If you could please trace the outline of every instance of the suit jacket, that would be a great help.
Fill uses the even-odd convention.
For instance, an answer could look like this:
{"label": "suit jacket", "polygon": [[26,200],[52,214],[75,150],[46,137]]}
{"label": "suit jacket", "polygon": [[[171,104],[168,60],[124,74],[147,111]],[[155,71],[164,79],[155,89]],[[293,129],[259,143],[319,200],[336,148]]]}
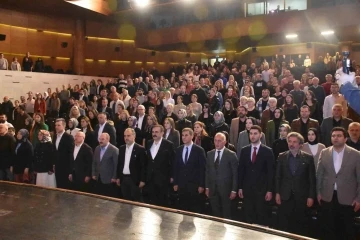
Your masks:
{"label": "suit jacket", "polygon": [[55,168],[56,174],[61,174],[61,175],[65,174],[69,174],[70,171],[69,166],[70,168],[70,163],[74,161],[73,157],[74,145],[74,140],[73,136],[65,132],[64,132],[59,143],[58,148],[57,150],[56,147],[56,143],[57,135],[55,134],[53,141],[54,150],[55,154]]}
{"label": "suit jacket", "polygon": [[[106,114],[107,112],[107,117],[109,120],[113,120],[114,118],[113,112],[111,108],[110,107],[106,107],[105,112]],[[102,109],[101,105],[99,105],[97,111],[98,109],[99,114],[101,112],[103,112]]]}
{"label": "suit jacket", "polygon": [[[143,119],[141,127],[141,131],[143,134],[143,136],[146,131],[146,127],[147,119],[148,115],[146,114],[145,114]],[[138,114],[137,116],[136,116],[138,120],[139,118]]]}
{"label": "suit jacket", "polygon": [[274,167],[275,161],[273,153],[271,149],[263,144],[261,144],[258,150],[255,163],[251,162],[252,158],[251,153],[251,145],[245,146],[241,151],[239,162],[239,189],[243,189],[245,195],[249,191],[255,191],[260,193],[264,193],[264,197],[266,192],[273,192],[273,187]]}
{"label": "suit jacket", "polygon": [[[321,139],[323,144],[327,147],[331,146],[332,145],[331,140],[331,131],[333,127],[333,118],[331,117],[324,119],[321,125],[321,129],[322,137]],[[341,121],[341,127],[344,127],[347,132],[348,128],[348,127],[351,122],[352,124],[352,120],[348,118],[344,118],[344,116]]]}
{"label": "suit jacket", "polygon": [[232,119],[230,127],[229,142],[235,146],[237,146],[238,137],[239,133],[239,117]]}
{"label": "suit jacket", "polygon": [[85,177],[91,177],[92,169],[93,150],[90,146],[85,143],[83,143],[75,159],[73,159],[75,160],[70,162],[70,170],[69,174],[75,173],[76,179],[82,182],[84,182]]}
{"label": "suit jacket", "polygon": [[[236,148],[237,150],[237,155],[238,159],[240,157],[241,149],[246,146],[250,144],[249,136],[247,132],[247,130],[245,130],[241,132],[240,131],[239,135]],[[266,145],[266,141],[265,134],[263,133],[261,134],[261,138],[260,140],[262,144]]]}
{"label": "suit jacket", "polygon": [[346,145],[345,146],[343,158],[341,168],[337,174],[335,171],[332,154],[333,150],[332,146],[325,149],[321,151],[318,166],[316,180],[316,184],[317,194],[320,194],[323,200],[327,202],[331,201],[333,196],[334,186],[335,182],[337,185],[337,195],[339,203],[343,205],[351,205],[354,200],[360,202],[360,160],[360,152]]}
{"label": "suit jacket", "polygon": [[322,143],[318,143],[318,149],[316,154],[314,155],[312,155],[312,153],[309,146],[309,143],[304,143],[301,150],[313,156],[314,159],[315,168],[317,169],[319,156],[320,156],[321,151],[326,148]]}
{"label": "suit jacket", "polygon": [[[136,143],[134,143],[131,156],[130,159],[129,167],[130,173],[131,178],[136,185],[139,185],[140,182],[145,182],[146,178],[146,153],[145,148],[140,145]],[[125,161],[126,145],[122,145],[119,149],[118,167],[117,172],[117,177],[121,182],[123,178],[123,172]]]}
{"label": "suit jacket", "polygon": [[165,134],[164,133],[164,138],[168,140],[173,143],[175,149],[176,148],[180,146],[180,134],[178,130],[172,129],[169,134],[167,138],[165,138]]}
{"label": "suit jacket", "polygon": [[[115,128],[108,123],[105,123],[102,134],[103,133],[108,133],[110,136],[110,143],[115,146],[116,146],[116,132]],[[100,128],[99,124],[97,125],[96,126],[94,132],[94,136],[98,146],[99,143],[98,140],[99,135],[98,137],[99,128]]]}
{"label": "suit jacket", "polygon": [[[293,121],[291,124],[291,129],[294,133],[295,132],[301,133],[301,118],[298,118],[294,120]],[[307,124],[307,129],[312,128],[317,128],[315,129],[320,130],[319,126],[319,122],[317,120],[309,118],[309,120]]]}
{"label": "suit jacket", "polygon": [[[270,147],[272,147],[275,140],[275,124],[273,120],[271,120],[267,122],[266,135],[265,133],[266,139],[266,145]],[[281,126],[283,124],[290,124],[285,120],[281,120],[279,126]],[[278,135],[276,139],[280,138],[279,137]]]}
{"label": "suit jacket", "polygon": [[186,187],[187,184],[194,184],[200,187],[205,187],[205,173],[206,157],[204,149],[194,144],[193,143],[191,150],[188,154],[188,160],[186,164],[184,163],[183,156],[183,152],[185,145],[182,145],[176,149],[176,156],[175,161],[173,167],[173,176],[174,180],[173,185],[177,185],[181,188],[182,187]]}
{"label": "suit jacket", "polygon": [[117,177],[117,169],[118,163],[119,149],[118,149],[113,145],[109,143],[109,144],[100,162],[100,157],[101,147],[97,146],[94,152],[94,154],[92,164],[92,176],[96,176],[97,178],[100,174],[101,182],[104,184],[109,184],[111,183],[111,179],[116,179]]}
{"label": "suit jacket", "polygon": [[147,146],[147,181],[151,181],[158,185],[162,186],[166,185],[167,186],[172,176],[172,168],[173,162],[175,158],[175,151],[173,143],[163,138],[162,139],[161,144],[158,151],[156,156],[153,158],[150,150],[153,144],[154,140],[149,140]]}
{"label": "suit jacket", "polygon": [[[84,101],[87,106],[89,104],[89,100],[87,96],[83,96],[82,100]],[[79,98],[77,100],[81,99],[80,98],[80,95]]]}
{"label": "suit jacket", "polygon": [[238,161],[235,153],[225,147],[223,154],[220,160],[220,162],[217,172],[215,166],[215,157],[216,149],[209,151],[207,155],[206,166],[205,183],[205,187],[209,189],[209,197],[214,196],[216,189],[223,196],[229,196],[232,191],[237,192],[238,186]]}
{"label": "suit jacket", "polygon": [[313,156],[303,151],[300,151],[300,160],[297,164],[295,174],[291,173],[289,165],[289,158],[290,150],[280,154],[277,161],[276,174],[275,180],[276,188],[276,193],[280,194],[282,200],[288,200],[293,192],[296,199],[303,202],[305,204],[307,198],[315,199],[316,179],[315,174],[316,174],[314,161]]}

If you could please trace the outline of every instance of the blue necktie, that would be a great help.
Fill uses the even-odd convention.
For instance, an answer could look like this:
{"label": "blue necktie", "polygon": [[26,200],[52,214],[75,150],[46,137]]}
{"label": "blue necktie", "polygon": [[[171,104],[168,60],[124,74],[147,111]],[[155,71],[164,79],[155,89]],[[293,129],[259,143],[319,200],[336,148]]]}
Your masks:
{"label": "blue necktie", "polygon": [[187,164],[188,158],[188,147],[186,147],[186,151],[185,156],[184,163]]}

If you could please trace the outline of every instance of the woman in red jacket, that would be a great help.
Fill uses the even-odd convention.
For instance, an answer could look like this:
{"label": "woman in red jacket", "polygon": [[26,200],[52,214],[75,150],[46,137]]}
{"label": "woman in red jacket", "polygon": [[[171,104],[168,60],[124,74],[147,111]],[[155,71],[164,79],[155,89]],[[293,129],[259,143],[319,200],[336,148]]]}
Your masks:
{"label": "woman in red jacket", "polygon": [[34,108],[34,113],[40,113],[44,115],[45,117],[46,113],[46,103],[44,98],[43,97],[41,93],[37,93],[36,96],[36,98]]}

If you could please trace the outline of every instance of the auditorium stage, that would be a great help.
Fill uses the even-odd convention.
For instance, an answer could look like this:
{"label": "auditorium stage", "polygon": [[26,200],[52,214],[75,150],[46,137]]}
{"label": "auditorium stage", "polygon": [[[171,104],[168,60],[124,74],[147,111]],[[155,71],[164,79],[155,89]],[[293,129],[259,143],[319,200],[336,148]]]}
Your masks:
{"label": "auditorium stage", "polygon": [[146,240],[159,239],[192,239],[196,240],[209,239],[223,239],[230,240],[234,239],[261,240],[286,239],[309,239],[268,229],[236,222],[218,219],[209,216],[192,214],[172,209],[161,208],[142,204],[134,204],[130,202],[87,194],[80,194],[75,192],[47,189],[26,185],[0,182],[0,240],[41,239],[84,239],[88,240],[115,239],[142,239]]}

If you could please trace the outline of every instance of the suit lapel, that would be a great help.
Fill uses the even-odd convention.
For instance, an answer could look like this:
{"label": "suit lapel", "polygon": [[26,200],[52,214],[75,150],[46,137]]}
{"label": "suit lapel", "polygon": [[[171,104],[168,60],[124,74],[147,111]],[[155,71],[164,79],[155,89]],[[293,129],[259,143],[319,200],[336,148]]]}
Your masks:
{"label": "suit lapel", "polygon": [[331,165],[330,167],[335,174],[336,174],[335,168],[333,160],[333,156],[332,151],[333,153],[333,147],[330,147],[327,154],[328,154],[328,159],[330,159],[329,164]]}
{"label": "suit lapel", "polygon": [[350,155],[350,150],[345,144],[345,147],[343,157],[341,166],[339,171],[338,174],[345,168],[345,165],[349,162],[345,159],[349,159]]}

